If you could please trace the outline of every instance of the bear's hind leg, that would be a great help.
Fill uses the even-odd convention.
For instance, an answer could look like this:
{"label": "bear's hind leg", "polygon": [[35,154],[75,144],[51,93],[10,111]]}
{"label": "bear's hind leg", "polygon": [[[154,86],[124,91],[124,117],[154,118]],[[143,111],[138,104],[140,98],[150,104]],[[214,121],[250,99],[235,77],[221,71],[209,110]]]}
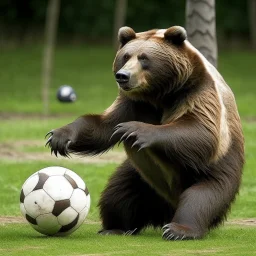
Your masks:
{"label": "bear's hind leg", "polygon": [[218,225],[224,220],[229,209],[231,203],[234,199],[238,189],[238,186],[232,186],[232,184],[228,182],[224,184],[211,180],[213,181],[203,182],[194,185],[183,192],[180,198],[179,204],[171,223],[168,224],[163,227],[163,238],[167,240],[177,240],[200,239],[207,233],[209,229]]}
{"label": "bear's hind leg", "polygon": [[102,194],[99,202],[100,212],[103,228],[99,233],[102,234],[136,234],[142,229],[148,226],[160,227],[173,217],[173,211],[168,203],[161,197],[142,179],[140,175],[130,163],[128,159],[122,164],[112,176]]}

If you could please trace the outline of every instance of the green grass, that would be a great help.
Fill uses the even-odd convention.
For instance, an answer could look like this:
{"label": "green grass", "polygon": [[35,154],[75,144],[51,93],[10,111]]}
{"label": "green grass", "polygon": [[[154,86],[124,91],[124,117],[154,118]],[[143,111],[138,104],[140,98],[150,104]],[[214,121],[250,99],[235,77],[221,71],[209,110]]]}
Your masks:
{"label": "green grass", "polygon": [[[20,188],[29,175],[44,167],[56,165],[64,166],[78,173],[85,180],[90,192],[92,201],[91,208],[86,220],[99,222],[98,200],[107,180],[117,165],[108,163],[86,164],[75,160],[51,159],[39,159],[27,160],[24,155],[37,156],[41,154],[50,154],[49,149],[44,147],[44,134],[52,129],[71,122],[81,114],[101,112],[112,103],[117,94],[117,90],[111,69],[114,53],[110,48],[82,47],[73,48],[65,47],[58,48],[56,54],[54,75],[50,92],[50,108],[53,115],[47,118],[41,116],[42,106],[40,98],[41,76],[41,47],[9,50],[1,53],[0,62],[0,87],[1,91],[0,114],[0,173],[0,216],[20,216],[19,203]],[[255,226],[236,225],[226,224],[222,227],[211,232],[201,241],[166,242],[161,239],[161,231],[149,229],[137,236],[131,237],[100,236],[96,234],[101,224],[85,224],[70,236],[61,238],[53,237],[46,237],[37,233],[26,223],[14,224],[0,223],[0,255],[82,255],[86,256],[123,255],[165,255],[256,255],[255,239],[256,235],[256,230]],[[246,163],[240,192],[229,216],[229,220],[256,218],[256,206],[255,202],[256,184],[256,112],[255,101],[256,89],[255,84],[256,80],[255,65],[256,53],[246,52],[220,52],[219,68],[225,79],[235,93],[242,120],[246,144]],[[55,95],[58,87],[63,84],[69,84],[74,87],[78,95],[78,100],[72,104],[61,104],[56,100]],[[10,113],[11,117],[6,119],[6,113]]]}
{"label": "green grass", "polygon": [[[54,158],[50,161],[32,161],[22,160],[17,153],[16,161],[4,160],[0,162],[0,170],[3,170],[0,179],[0,202],[2,202],[2,206],[0,209],[0,215],[15,215],[19,214],[17,202],[19,195],[19,191],[26,178],[34,172],[47,166],[58,165],[63,165],[78,173],[86,182],[93,193],[93,202],[92,206],[93,216],[93,220],[97,219],[97,215],[96,203],[98,200],[100,191],[102,190],[109,176],[115,168],[116,164],[91,164],[77,163],[74,159],[73,161],[59,160]],[[233,207],[230,218],[246,218],[255,217],[256,207],[255,203],[256,181],[254,178],[256,174],[256,161],[255,157],[256,147],[256,123],[246,122],[244,120],[243,124],[246,141],[246,164],[244,170],[243,180],[240,192],[236,202]],[[24,152],[33,154],[42,152],[43,153],[49,152],[49,149],[44,147],[45,142],[43,138],[45,132],[56,122],[49,120],[46,126],[42,125],[38,126],[37,122],[27,129],[25,125],[21,125],[26,121],[19,121],[19,132],[15,132],[14,128],[16,120],[3,120],[2,125],[4,128],[1,133],[0,142],[9,145],[13,145],[13,151],[20,153]],[[14,140],[26,141],[27,134],[27,130],[30,131],[28,143],[20,146]],[[32,139],[38,139],[36,146],[33,146]],[[60,124],[66,120],[60,119]]]}
{"label": "green grass", "polygon": [[[101,112],[112,103],[117,94],[117,88],[112,71],[112,65],[115,54],[111,48],[107,47],[101,47],[81,46],[72,48],[63,46],[57,48],[51,89],[50,92],[50,109],[51,113],[74,113],[77,115],[93,112]],[[41,79],[42,47],[35,47],[33,48],[21,48],[9,50],[1,52],[0,65],[0,81],[1,95],[0,112],[38,113],[42,112],[41,94]],[[255,97],[255,66],[256,52],[230,52],[219,52],[219,69],[221,73],[234,92],[238,103],[239,110],[242,116],[256,116],[256,108],[253,108]],[[59,103],[56,99],[56,94],[58,87],[64,84],[71,84],[77,93],[78,99],[74,104],[67,104]]]}
{"label": "green grass", "polygon": [[[228,224],[209,233],[204,240],[198,241],[166,242],[161,239],[161,231],[149,229],[135,237],[112,237],[114,236],[103,237],[96,234],[100,228],[100,224],[88,224],[86,223],[73,234],[65,238],[45,237],[37,233],[27,224],[0,224],[0,255],[84,255],[88,256],[121,255],[142,255],[140,256],[170,255],[254,255],[256,250],[256,246],[254,242],[256,234],[256,227],[237,226]],[[108,178],[117,165],[115,164],[87,164],[79,163],[74,160],[68,161],[59,160],[43,161],[35,160],[31,161],[18,159],[15,160],[2,160],[0,163],[1,174],[0,179],[0,199],[1,205],[0,212],[0,216],[20,216],[19,205],[19,195],[21,186],[28,176],[40,169],[48,166],[59,165],[64,166],[78,173],[85,181],[90,191],[92,202],[90,211],[86,220],[99,222],[99,213],[97,207],[97,203],[101,192],[105,185]],[[256,179],[254,179],[256,172],[255,168],[256,162],[254,155],[256,151],[256,133],[254,132],[256,128],[256,123],[247,122],[243,121],[245,136],[248,142],[246,145],[246,156],[247,160],[244,172],[243,182],[240,193],[232,209],[229,219],[233,219],[255,218],[256,207],[255,202],[255,197]],[[2,120],[3,128],[1,138],[2,143],[11,144],[16,140],[24,141],[28,137],[28,144],[13,149],[18,152],[28,152],[35,153],[29,143],[40,138],[41,146],[39,142],[36,152],[45,152],[42,136],[51,126],[56,124],[60,125],[67,120],[60,118],[58,122],[51,119],[47,121],[45,125],[38,126],[39,118],[30,123],[29,130],[25,125],[29,121],[16,119],[8,120]],[[22,125],[16,126],[16,133],[14,127],[17,122]]]}
{"label": "green grass", "polygon": [[139,255],[144,256],[170,256],[197,255],[222,255],[226,256],[230,255],[249,256],[256,254],[256,247],[255,243],[256,229],[237,226],[228,226],[212,232],[207,238],[201,241],[181,241],[169,242],[161,240],[161,231],[148,230],[140,235],[132,237],[100,236],[96,234],[99,228],[97,224],[91,224],[83,225],[80,229],[70,236],[58,238],[54,237],[45,237],[36,233],[27,225],[21,224],[17,225],[11,224],[1,226],[0,239],[1,243],[0,248],[0,255],[7,255],[70,255],[93,256],[116,255],[120,256],[124,255],[135,256]]}
{"label": "green grass", "polygon": [[[80,115],[86,112],[100,112],[113,102],[117,94],[117,88],[112,71],[112,64],[115,53],[109,48],[100,48],[86,47],[70,48],[62,47],[57,49],[51,90],[50,91],[50,107],[51,113],[76,113],[76,115]],[[3,100],[0,104],[0,111],[13,112],[17,112],[38,113],[42,112],[41,93],[41,78],[42,50],[39,46],[35,48],[30,48],[10,50],[5,52],[1,52],[0,64],[1,94]],[[74,104],[67,104],[59,103],[56,99],[56,93],[58,88],[64,84],[70,84],[75,90],[79,99]],[[8,72],[5,71],[8,66]]]}
{"label": "green grass", "polygon": [[255,180],[256,172],[256,160],[255,156],[256,150],[256,122],[249,122],[243,121],[243,127],[245,138],[245,157],[246,161],[244,171],[243,180],[239,196],[233,208],[232,207],[232,212],[231,217],[239,218],[252,217],[256,218],[256,206],[255,202],[256,184],[256,178]]}
{"label": "green grass", "polygon": [[72,161],[60,160],[52,158],[54,159],[51,161],[28,161],[22,162],[22,158],[16,161],[11,161],[5,160],[1,161],[0,166],[0,170],[2,170],[0,181],[0,199],[1,205],[0,212],[0,216],[4,215],[4,216],[8,215],[15,216],[20,215],[19,204],[19,200],[20,190],[23,184],[28,177],[35,172],[39,170],[48,166],[62,166],[70,169],[74,171],[81,176],[86,183],[88,187],[91,194],[91,209],[88,218],[91,220],[95,221],[99,219],[97,207],[96,207],[99,197],[100,193],[103,189],[106,182],[109,176],[116,166],[115,164],[109,164],[105,165],[101,164],[86,164],[76,163]]}
{"label": "green grass", "polygon": [[62,126],[75,120],[78,117],[74,115],[69,117],[61,118],[41,118],[37,117],[33,118],[24,118],[1,120],[1,125],[0,142],[8,141],[13,140],[43,140],[46,133],[51,130],[58,127]]}
{"label": "green grass", "polygon": [[255,70],[256,56],[256,52],[244,52],[228,52],[220,53],[219,60],[219,69],[224,78],[233,91],[235,95],[239,110],[241,116],[255,116],[256,112],[255,103],[255,81],[256,77]]}

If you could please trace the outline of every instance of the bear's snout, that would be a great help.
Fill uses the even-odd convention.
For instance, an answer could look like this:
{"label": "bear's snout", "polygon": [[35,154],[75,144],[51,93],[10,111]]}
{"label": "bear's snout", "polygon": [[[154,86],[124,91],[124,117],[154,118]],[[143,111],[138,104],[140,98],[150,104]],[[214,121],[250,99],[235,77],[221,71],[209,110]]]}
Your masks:
{"label": "bear's snout", "polygon": [[118,71],[115,76],[116,80],[119,84],[120,87],[124,89],[128,86],[126,84],[129,82],[130,78],[130,72],[126,71],[122,69]]}

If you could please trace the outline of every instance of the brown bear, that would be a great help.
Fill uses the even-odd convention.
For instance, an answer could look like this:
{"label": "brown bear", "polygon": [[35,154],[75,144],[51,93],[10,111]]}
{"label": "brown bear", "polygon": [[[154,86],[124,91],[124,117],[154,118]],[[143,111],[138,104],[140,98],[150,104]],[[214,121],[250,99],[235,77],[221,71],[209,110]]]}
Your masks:
{"label": "brown bear", "polygon": [[244,161],[244,142],[240,120],[233,93],[217,70],[186,40],[186,30],[176,25],[167,29],[155,30],[139,33],[128,27],[121,28],[118,35],[120,46],[113,64],[113,70],[119,89],[119,95],[111,106],[100,115],[84,115],[66,126],[50,131],[47,143],[55,154],[66,156],[71,153],[90,155],[95,155],[106,151],[119,142],[123,142],[128,157],[113,174],[102,194],[99,205],[103,228],[99,234],[135,234],[147,226],[163,227],[163,238],[169,240],[177,240],[201,238],[211,229],[223,222],[239,189]]}

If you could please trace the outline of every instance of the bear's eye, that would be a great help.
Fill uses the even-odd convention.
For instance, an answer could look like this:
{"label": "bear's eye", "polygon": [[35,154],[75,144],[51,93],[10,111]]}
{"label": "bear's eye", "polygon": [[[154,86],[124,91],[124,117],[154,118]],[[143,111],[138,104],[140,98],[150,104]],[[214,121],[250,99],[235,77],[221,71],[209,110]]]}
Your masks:
{"label": "bear's eye", "polygon": [[147,61],[148,59],[148,57],[144,54],[140,54],[142,55],[138,56],[138,60],[141,61]]}
{"label": "bear's eye", "polygon": [[140,54],[142,55],[138,56],[138,59],[141,64],[143,69],[147,69],[149,66],[149,61],[148,57],[144,54]]}
{"label": "bear's eye", "polygon": [[130,55],[127,53],[125,53],[123,57],[124,62],[128,61],[130,59]]}

